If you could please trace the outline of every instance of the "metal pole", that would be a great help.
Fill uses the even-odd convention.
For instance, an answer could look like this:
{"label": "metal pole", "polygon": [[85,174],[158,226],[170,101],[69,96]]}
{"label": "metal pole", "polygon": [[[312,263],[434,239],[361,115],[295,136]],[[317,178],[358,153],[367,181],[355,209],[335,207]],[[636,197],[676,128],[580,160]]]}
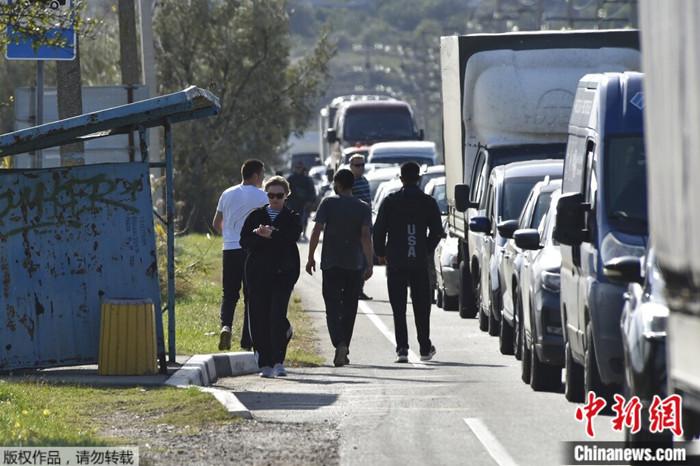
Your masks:
{"label": "metal pole", "polygon": [[172,130],[170,121],[166,120],[164,127],[165,131],[166,183],[167,233],[167,271],[168,279],[167,283],[168,287],[168,350],[170,362],[176,362],[175,328],[175,279],[174,256],[174,216],[175,218],[174,205],[173,172],[173,149]]}
{"label": "metal pole", "polygon": [[[37,61],[36,86],[36,118],[35,125],[38,126],[43,124],[43,118],[44,80],[44,63],[41,59]],[[42,151],[39,149],[34,152],[34,168],[43,168],[43,162]]]}

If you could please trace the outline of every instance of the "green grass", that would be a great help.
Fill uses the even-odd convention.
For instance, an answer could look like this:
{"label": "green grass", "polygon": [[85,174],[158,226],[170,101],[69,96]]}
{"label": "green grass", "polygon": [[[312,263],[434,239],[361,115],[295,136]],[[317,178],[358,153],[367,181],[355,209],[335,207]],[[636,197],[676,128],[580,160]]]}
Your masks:
{"label": "green grass", "polygon": [[195,431],[205,426],[231,421],[230,415],[215,398],[194,388],[185,389],[169,388],[95,388],[71,385],[51,385],[41,382],[0,382],[0,445],[9,446],[23,445],[50,446],[68,445],[83,446],[111,445],[119,443],[139,441],[138,439],[106,438],[99,434],[100,428],[112,426],[115,421],[137,420],[148,425],[165,424],[173,425],[185,431]]}
{"label": "green grass", "polygon": [[[221,237],[194,234],[176,239],[177,272],[176,277],[176,346],[178,354],[197,354],[218,352],[219,315],[221,300]],[[287,363],[291,366],[307,366],[320,365],[323,361],[318,353],[309,315],[304,312],[300,300],[294,296],[288,309],[288,317],[293,326],[295,333],[288,350]],[[232,346],[231,351],[240,351],[239,343],[243,318],[243,300],[241,296],[234,315]],[[167,315],[164,315],[164,328],[167,328]]]}

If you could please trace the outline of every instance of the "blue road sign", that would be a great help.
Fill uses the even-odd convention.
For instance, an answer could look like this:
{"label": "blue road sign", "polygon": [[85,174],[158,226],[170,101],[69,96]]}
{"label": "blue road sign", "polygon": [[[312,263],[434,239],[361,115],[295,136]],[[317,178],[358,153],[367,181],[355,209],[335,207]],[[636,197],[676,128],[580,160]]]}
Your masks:
{"label": "blue road sign", "polygon": [[[24,36],[13,29],[9,24],[6,29],[6,34],[10,40],[6,48],[6,58],[9,60],[71,60],[75,59],[76,51],[75,31],[73,27],[67,28],[51,28],[47,33],[47,39],[62,38],[63,46],[51,46],[41,45],[35,48],[33,38]],[[72,0],[54,0],[47,3],[47,7],[53,10],[67,10],[72,8]]]}

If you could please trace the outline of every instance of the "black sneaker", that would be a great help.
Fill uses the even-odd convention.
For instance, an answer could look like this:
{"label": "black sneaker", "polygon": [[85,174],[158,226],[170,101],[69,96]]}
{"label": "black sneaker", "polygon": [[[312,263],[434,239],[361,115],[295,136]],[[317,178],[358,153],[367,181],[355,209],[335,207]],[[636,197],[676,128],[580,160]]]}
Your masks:
{"label": "black sneaker", "polygon": [[334,362],[335,367],[341,367],[349,363],[348,354],[349,353],[347,345],[339,345],[336,349],[335,353]]}
{"label": "black sneaker", "polygon": [[435,346],[431,345],[430,351],[426,354],[421,353],[420,360],[423,361],[428,361],[432,359],[435,355],[436,354],[436,350]]}
{"label": "black sneaker", "polygon": [[396,363],[407,363],[409,362],[408,357],[408,351],[406,350],[398,350],[397,353]]}

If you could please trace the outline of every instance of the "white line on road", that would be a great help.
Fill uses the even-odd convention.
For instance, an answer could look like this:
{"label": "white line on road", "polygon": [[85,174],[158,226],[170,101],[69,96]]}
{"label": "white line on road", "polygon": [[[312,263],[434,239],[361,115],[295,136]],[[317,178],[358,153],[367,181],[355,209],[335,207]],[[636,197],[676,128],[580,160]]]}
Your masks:
{"label": "white line on road", "polygon": [[[388,340],[396,347],[396,341],[394,335],[374,312],[367,303],[361,301],[357,304],[359,308]],[[409,349],[408,358],[410,363],[415,367],[423,367],[425,366],[420,360],[418,356],[413,351]]]}
{"label": "white line on road", "polygon": [[517,464],[510,456],[505,449],[479,418],[464,418],[464,420],[467,425],[473,432],[486,449],[491,456],[499,466],[517,466]]}

